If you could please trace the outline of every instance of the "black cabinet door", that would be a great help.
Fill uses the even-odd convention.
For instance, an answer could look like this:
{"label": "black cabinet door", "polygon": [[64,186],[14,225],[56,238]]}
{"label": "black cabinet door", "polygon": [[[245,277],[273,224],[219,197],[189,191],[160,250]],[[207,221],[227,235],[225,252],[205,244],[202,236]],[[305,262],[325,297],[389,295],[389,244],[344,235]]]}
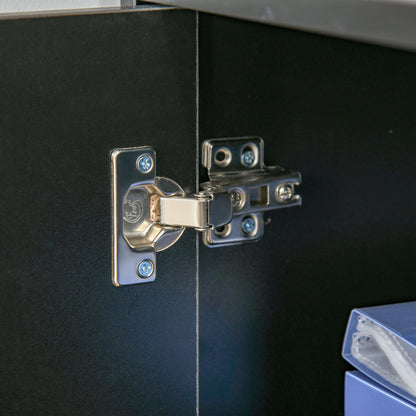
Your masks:
{"label": "black cabinet door", "polygon": [[271,222],[260,242],[243,246],[200,251],[200,402],[202,415],[342,415],[343,399],[343,373],[348,367],[341,358],[341,346],[349,312],[353,308],[415,299],[416,199],[415,175],[416,171],[416,55],[399,51],[207,15],[200,15],[200,138],[257,135],[265,139],[265,164],[297,169],[304,175],[300,191],[304,206],[270,213]]}
{"label": "black cabinet door", "polygon": [[194,415],[196,403],[196,256],[195,233],[187,232],[176,245],[159,256],[157,283],[115,288],[111,282],[111,221],[110,150],[115,147],[153,145],[158,153],[158,175],[170,177],[193,192],[195,184],[195,15],[192,11],[160,11],[0,21],[1,246],[1,340],[2,374],[1,413],[5,415]]}

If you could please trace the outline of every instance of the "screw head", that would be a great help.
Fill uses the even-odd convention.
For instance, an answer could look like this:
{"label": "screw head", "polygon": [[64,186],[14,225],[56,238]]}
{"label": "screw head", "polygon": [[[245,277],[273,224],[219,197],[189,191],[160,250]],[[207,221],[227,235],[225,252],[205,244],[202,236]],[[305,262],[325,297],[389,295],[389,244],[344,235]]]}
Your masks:
{"label": "screw head", "polygon": [[253,151],[251,150],[247,150],[243,153],[242,158],[242,162],[245,166],[249,167],[252,166],[255,160],[255,155]]}
{"label": "screw head", "polygon": [[276,191],[276,199],[279,201],[288,201],[292,199],[294,195],[294,185],[288,184],[283,184],[278,187]]}
{"label": "screw head", "polygon": [[232,201],[233,207],[238,210],[242,208],[245,202],[245,200],[244,196],[240,190],[235,189],[230,192],[230,194]]}
{"label": "screw head", "polygon": [[140,262],[137,267],[137,273],[140,278],[149,278],[153,273],[154,269],[154,265],[152,261],[148,259],[147,259]]}
{"label": "screw head", "polygon": [[152,169],[153,167],[153,160],[150,155],[140,155],[136,162],[136,168],[142,173],[148,174]]}
{"label": "screw head", "polygon": [[250,216],[251,217],[245,217],[242,222],[241,227],[244,234],[249,235],[254,232],[254,231],[256,228],[256,222],[254,218]]}

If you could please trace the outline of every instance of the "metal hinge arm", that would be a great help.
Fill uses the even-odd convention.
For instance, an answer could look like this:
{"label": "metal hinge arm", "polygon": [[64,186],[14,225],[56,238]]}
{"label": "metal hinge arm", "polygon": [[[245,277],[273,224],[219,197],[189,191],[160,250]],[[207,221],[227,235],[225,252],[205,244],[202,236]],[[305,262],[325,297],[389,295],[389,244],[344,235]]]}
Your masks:
{"label": "metal hinge arm", "polygon": [[211,229],[224,225],[230,222],[232,217],[232,200],[230,195],[226,192],[212,194],[202,192],[191,197],[160,197],[160,224],[170,226],[190,227],[200,231]]}
{"label": "metal hinge arm", "polygon": [[209,198],[198,198],[168,197],[160,197],[160,224],[170,226],[191,227],[197,229],[208,229],[208,208]]}
{"label": "metal hinge arm", "polygon": [[208,247],[218,247],[260,240],[264,231],[264,211],[296,206],[301,204],[301,198],[295,191],[295,186],[301,183],[301,174],[296,171],[286,171],[279,167],[268,167],[264,165],[264,145],[262,139],[257,137],[244,137],[240,138],[206,140],[202,148],[202,162],[208,171],[209,182],[201,184],[201,191],[194,195],[187,195],[180,185],[168,178],[156,176],[156,152],[151,146],[136,148],[116,149],[112,152],[113,194],[113,281],[116,286],[154,281],[156,274],[156,253],[168,248],[180,238],[186,227],[193,228],[202,232],[202,241]]}

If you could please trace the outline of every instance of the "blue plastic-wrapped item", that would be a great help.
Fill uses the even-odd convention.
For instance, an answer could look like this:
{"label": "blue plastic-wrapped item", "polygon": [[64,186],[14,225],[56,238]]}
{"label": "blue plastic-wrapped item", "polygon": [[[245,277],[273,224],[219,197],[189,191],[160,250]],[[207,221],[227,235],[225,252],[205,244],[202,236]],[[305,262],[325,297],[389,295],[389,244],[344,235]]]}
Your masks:
{"label": "blue plastic-wrapped item", "polygon": [[380,306],[352,310],[344,340],[343,357],[356,368],[369,377],[397,394],[416,404],[416,302],[408,302],[399,304]]}
{"label": "blue plastic-wrapped item", "polygon": [[408,401],[377,383],[358,371],[346,372],[345,379],[345,416],[416,416],[416,406]]}

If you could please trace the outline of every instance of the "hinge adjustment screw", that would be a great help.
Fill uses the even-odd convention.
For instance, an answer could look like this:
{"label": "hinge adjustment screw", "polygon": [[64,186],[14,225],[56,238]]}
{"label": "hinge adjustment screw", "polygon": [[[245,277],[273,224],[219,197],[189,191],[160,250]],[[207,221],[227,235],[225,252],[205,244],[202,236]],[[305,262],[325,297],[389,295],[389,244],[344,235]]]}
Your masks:
{"label": "hinge adjustment screw", "polygon": [[240,190],[235,189],[230,192],[230,196],[231,196],[233,207],[237,209],[237,210],[241,209],[244,204],[245,200],[244,196]]}
{"label": "hinge adjustment screw", "polygon": [[293,198],[294,194],[294,185],[288,184],[283,184],[278,187],[275,194],[277,200],[280,201],[289,201]]}

